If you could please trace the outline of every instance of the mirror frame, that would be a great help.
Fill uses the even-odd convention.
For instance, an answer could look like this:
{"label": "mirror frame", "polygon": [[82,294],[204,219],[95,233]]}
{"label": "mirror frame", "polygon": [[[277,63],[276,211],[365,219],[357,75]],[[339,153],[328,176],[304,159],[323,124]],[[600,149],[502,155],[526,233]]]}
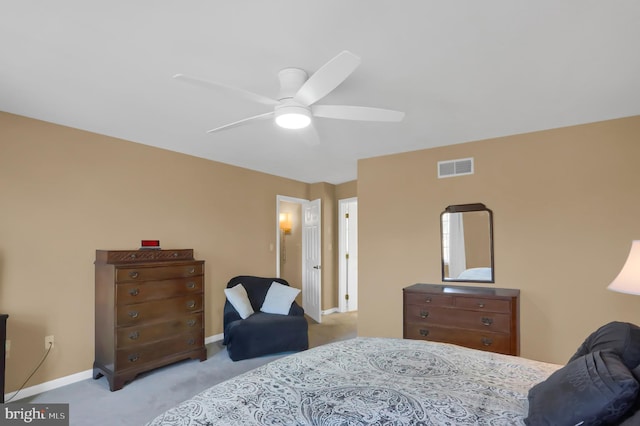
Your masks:
{"label": "mirror frame", "polygon": [[[441,266],[442,282],[466,282],[489,283],[495,283],[494,247],[493,234],[493,212],[481,203],[472,203],[474,204],[451,205],[446,207],[444,211],[440,215],[440,235],[441,257]],[[477,211],[484,211],[488,212],[489,226],[490,260],[491,276],[489,280],[459,279],[455,278],[445,277],[445,269],[443,239],[443,223],[442,219],[444,214],[449,213],[454,213],[475,212]]]}

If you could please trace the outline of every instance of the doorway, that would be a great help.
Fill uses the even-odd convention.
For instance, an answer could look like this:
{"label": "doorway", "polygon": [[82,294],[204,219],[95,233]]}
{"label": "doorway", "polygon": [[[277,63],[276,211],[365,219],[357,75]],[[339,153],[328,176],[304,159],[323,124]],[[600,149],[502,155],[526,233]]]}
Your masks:
{"label": "doorway", "polygon": [[357,198],[352,198],[339,200],[338,238],[339,244],[339,277],[338,282],[339,288],[339,292],[338,296],[339,300],[338,312],[345,312],[356,311],[358,307],[358,207]]}
{"label": "doorway", "polygon": [[308,200],[278,195],[276,205],[277,231],[276,248],[276,276],[285,279],[294,287],[302,289],[298,302],[304,309],[306,314],[316,322],[321,323],[321,231],[320,200]]}

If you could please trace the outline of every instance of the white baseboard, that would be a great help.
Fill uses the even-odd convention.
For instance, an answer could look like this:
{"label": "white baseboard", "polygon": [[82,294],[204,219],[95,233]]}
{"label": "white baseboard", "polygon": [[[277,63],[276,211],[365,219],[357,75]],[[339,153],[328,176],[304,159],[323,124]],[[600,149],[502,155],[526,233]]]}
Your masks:
{"label": "white baseboard", "polygon": [[87,379],[92,378],[93,370],[87,370],[77,373],[56,379],[23,389],[18,392],[15,391],[10,393],[5,394],[5,401],[13,397],[17,392],[18,394],[17,399],[11,401],[13,402],[32,396],[80,381]]}
{"label": "white baseboard", "polygon": [[339,312],[339,309],[337,307],[333,307],[335,308],[332,308],[322,311],[322,315],[326,315]]}
{"label": "white baseboard", "polygon": [[216,335],[210,336],[205,338],[205,344],[214,343],[212,342],[222,341],[224,336],[223,333],[221,333]]}
{"label": "white baseboard", "polygon": [[[94,370],[90,369],[46,382],[23,389],[18,392],[15,391],[5,394],[5,401],[6,401],[13,397],[17,392],[18,394],[17,399],[11,401],[13,402],[64,386],[87,379],[92,378]],[[222,333],[205,338],[205,344],[221,341],[224,338]]]}

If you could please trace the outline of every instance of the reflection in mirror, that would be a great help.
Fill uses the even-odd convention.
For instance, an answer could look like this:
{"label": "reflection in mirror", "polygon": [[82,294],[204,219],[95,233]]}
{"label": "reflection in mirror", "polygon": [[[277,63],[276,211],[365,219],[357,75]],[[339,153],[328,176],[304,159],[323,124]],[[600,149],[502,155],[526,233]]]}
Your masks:
{"label": "reflection in mirror", "polygon": [[442,280],[445,281],[476,282],[494,282],[493,237],[492,211],[483,204],[469,204],[448,206],[441,215]]}

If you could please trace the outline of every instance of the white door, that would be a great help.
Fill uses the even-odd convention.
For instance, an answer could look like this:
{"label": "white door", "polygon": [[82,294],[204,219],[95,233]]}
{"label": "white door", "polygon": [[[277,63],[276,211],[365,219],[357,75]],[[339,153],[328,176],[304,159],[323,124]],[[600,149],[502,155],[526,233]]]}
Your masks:
{"label": "white door", "polygon": [[321,323],[321,236],[320,232],[321,226],[321,199],[302,203],[302,236],[303,254],[302,277],[302,291],[303,307],[307,315],[317,322]]}
{"label": "white door", "polygon": [[353,198],[339,201],[339,300],[339,312],[357,311],[358,306],[358,236],[357,230],[358,208],[357,199]]}

